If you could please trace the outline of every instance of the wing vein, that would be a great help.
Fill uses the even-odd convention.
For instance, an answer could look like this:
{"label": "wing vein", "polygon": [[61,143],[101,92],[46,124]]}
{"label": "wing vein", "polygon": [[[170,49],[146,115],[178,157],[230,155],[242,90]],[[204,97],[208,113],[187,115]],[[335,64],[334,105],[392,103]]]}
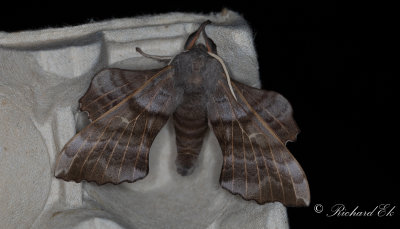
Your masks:
{"label": "wing vein", "polygon": [[123,165],[123,163],[125,160],[126,153],[129,146],[132,135],[133,135],[134,129],[136,125],[136,123],[141,114],[139,114],[136,118],[131,121],[130,124],[133,120],[134,122],[132,129],[132,132],[131,130],[130,135],[126,146],[124,151],[121,163],[118,174],[118,181],[120,176],[120,175]]}
{"label": "wing vein", "polygon": [[231,157],[232,163],[232,193],[234,190],[234,183],[235,179],[234,174],[234,170],[235,166],[234,165],[235,161],[234,152],[234,146],[233,141],[234,137],[233,128],[233,114],[232,107],[230,107],[231,109],[232,114],[231,127],[231,155],[232,159]]}
{"label": "wing vein", "polygon": [[[80,176],[81,176],[83,169],[87,162],[89,157],[90,157],[96,147],[100,141],[104,134],[108,128],[110,124],[116,117],[114,117],[110,119],[107,124],[104,128],[101,135],[98,138],[94,146],[93,145],[89,152],[84,161],[80,169],[80,174],[79,172]],[[72,166],[72,163],[71,164]]]}
{"label": "wing vein", "polygon": [[269,148],[269,152],[271,153],[271,156],[275,166],[276,170],[278,174],[279,179],[282,190],[283,200],[284,204],[286,202],[285,193],[282,180],[281,175],[280,173],[277,165],[276,162],[274,155],[274,153],[272,149],[269,141],[266,135],[264,135],[265,138]]}
{"label": "wing vein", "polygon": [[[222,170],[222,174],[224,174],[226,169],[226,165],[227,145],[226,138],[223,138],[224,142],[224,148],[225,152],[223,152],[224,156],[223,157],[223,161],[224,159]],[[219,107],[215,106],[215,109],[217,113],[217,116],[220,122],[220,124],[223,130],[224,128],[225,130],[224,126],[223,121],[222,122],[220,111],[219,113],[218,108]],[[215,97],[212,97],[212,98],[214,102],[214,104],[216,104]]]}
{"label": "wing vein", "polygon": [[[67,171],[69,171],[71,168],[75,160],[83,147],[88,139],[91,137],[92,133],[91,133],[87,136],[86,137],[84,141],[80,146],[77,153],[74,156],[71,162]],[[64,155],[66,151],[66,148],[63,152]],[[61,159],[61,156],[60,157]]]}
{"label": "wing vein", "polygon": [[81,107],[81,110],[84,110],[94,103],[96,102],[102,98],[115,91],[118,89],[120,89],[134,82],[130,82],[125,84],[124,84],[118,87],[116,87],[109,91],[97,97],[90,102],[84,106]]}
{"label": "wing vein", "polygon": [[[248,179],[247,164],[246,153],[244,141],[244,134],[246,134],[247,135],[245,131],[244,131],[242,127],[241,130],[242,128],[241,134],[242,132],[242,139],[243,155],[244,160],[245,176],[245,195],[247,198],[248,194]],[[236,118],[237,123],[238,123],[239,127],[241,127],[240,123]],[[236,113],[235,116],[236,117]]]}
{"label": "wing vein", "polygon": [[147,115],[144,127],[145,126],[142,133],[141,137],[141,141],[137,151],[136,157],[134,165],[134,169],[132,177],[133,177],[134,180],[135,175],[137,162],[140,154],[140,151],[142,147],[145,133],[146,133],[148,119]]}
{"label": "wing vein", "polygon": [[107,163],[102,175],[101,181],[103,181],[104,177],[105,174],[107,170],[112,157],[113,157],[114,151],[115,153],[115,150],[119,143],[126,130],[130,124],[132,122],[127,123],[124,129],[120,135],[115,145],[114,146],[112,151],[107,161]]}
{"label": "wing vein", "polygon": [[[272,114],[267,108],[262,109],[264,110],[277,122],[278,122],[279,126],[280,125],[289,135],[290,133],[287,127],[278,119],[273,115]],[[253,95],[251,93],[247,93],[247,97],[246,98],[247,100],[250,99],[254,102],[257,102],[256,99],[254,99]],[[236,84],[235,87],[236,88],[237,88]]]}
{"label": "wing vein", "polygon": [[[283,160],[286,168],[287,168],[290,178],[291,184],[293,188],[294,194],[296,198],[296,206],[297,204],[297,196],[296,189],[294,184],[292,175],[289,167],[286,161],[287,160]],[[284,152],[280,151],[281,155],[283,155],[283,153]]]}
{"label": "wing vein", "polygon": [[268,176],[269,183],[271,196],[271,200],[274,200],[273,189],[272,190],[271,177],[269,171],[269,169],[267,165],[266,159],[262,150],[260,146],[258,146],[259,149],[263,159],[264,165],[266,168]]}
{"label": "wing vein", "polygon": [[114,131],[111,136],[111,137],[108,138],[107,142],[103,148],[101,152],[96,161],[96,162],[91,170],[90,175],[91,176],[92,176],[95,169],[100,159],[104,153],[105,150],[108,145],[113,137],[117,132],[118,131]]}
{"label": "wing vein", "polygon": [[273,115],[272,114],[268,109],[264,108],[264,110],[278,123],[289,135],[290,133],[288,129],[284,124],[283,126],[283,123]]}
{"label": "wing vein", "polygon": [[260,177],[260,173],[258,164],[255,151],[253,145],[253,144],[250,138],[248,137],[250,136],[247,136],[249,140],[253,153],[254,157],[254,161],[256,165],[257,173],[258,183],[259,191],[260,195],[259,193],[260,202],[262,202],[262,190]]}

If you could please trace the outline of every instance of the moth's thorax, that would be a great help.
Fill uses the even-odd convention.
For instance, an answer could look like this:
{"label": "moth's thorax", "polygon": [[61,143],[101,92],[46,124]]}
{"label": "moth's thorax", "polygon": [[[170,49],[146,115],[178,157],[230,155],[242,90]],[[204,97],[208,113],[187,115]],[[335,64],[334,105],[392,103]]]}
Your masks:
{"label": "moth's thorax", "polygon": [[204,45],[198,44],[191,49],[187,51],[181,53],[175,57],[171,64],[174,68],[177,83],[183,86],[186,94],[196,93],[197,92],[206,93],[215,88],[217,78],[219,73],[220,75],[223,71],[223,70],[219,62],[213,57],[208,54],[207,50]]}

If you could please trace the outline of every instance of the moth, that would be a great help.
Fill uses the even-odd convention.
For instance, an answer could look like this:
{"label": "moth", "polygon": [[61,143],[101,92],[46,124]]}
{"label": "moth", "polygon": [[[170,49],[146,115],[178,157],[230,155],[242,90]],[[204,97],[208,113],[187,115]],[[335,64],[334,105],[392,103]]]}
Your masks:
{"label": "moth", "polygon": [[[223,163],[220,178],[220,186],[234,194],[238,194],[246,200],[254,200],[259,204],[278,201],[287,206],[308,206],[310,201],[309,187],[304,171],[286,147],[286,142],[295,140],[299,130],[292,116],[292,108],[288,101],[278,93],[254,88],[231,79],[222,59],[217,55],[217,46],[206,34],[205,27],[211,21],[206,21],[187,38],[183,52],[170,59],[164,68],[138,71],[112,68],[104,69],[94,76],[88,90],[80,100],[81,110],[87,112],[92,122],[72,138],[60,152],[55,169],[55,176],[66,181],[93,181],[100,185],[108,183],[134,182],[145,177],[149,170],[149,151],[155,137],[171,116],[173,121],[176,134],[177,155],[176,162],[177,172],[183,176],[191,174],[200,152],[205,134],[210,126],[218,141],[223,153]],[[153,58],[162,58],[144,53],[138,49],[143,55]],[[202,33],[204,42],[197,42]]]}

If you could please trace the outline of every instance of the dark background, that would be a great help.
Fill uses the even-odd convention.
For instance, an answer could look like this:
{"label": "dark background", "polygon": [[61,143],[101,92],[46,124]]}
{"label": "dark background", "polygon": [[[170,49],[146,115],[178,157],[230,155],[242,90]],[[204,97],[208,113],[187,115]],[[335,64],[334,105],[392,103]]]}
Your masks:
{"label": "dark background", "polygon": [[[392,228],[400,213],[399,198],[398,158],[399,151],[396,146],[399,134],[396,128],[399,102],[395,96],[394,68],[398,53],[394,48],[399,41],[394,35],[399,29],[394,5],[358,3],[317,2],[307,3],[254,3],[246,1],[244,5],[240,3],[198,2],[144,2],[134,1],[122,3],[117,1],[85,3],[63,2],[52,1],[28,4],[19,2],[5,8],[0,16],[0,31],[12,32],[17,31],[74,25],[113,18],[132,17],[140,15],[163,13],[174,11],[206,13],[219,11],[225,7],[236,11],[243,15],[253,29],[263,88],[280,92],[290,101],[295,111],[294,116],[302,131],[296,143],[289,143],[288,147],[298,160],[307,174],[311,191],[311,203],[309,208],[288,208],[289,219],[291,228],[359,228],[363,227],[376,228]],[[333,204],[343,203],[350,212],[358,205],[358,211],[370,211],[380,204],[390,204],[395,207],[393,217],[326,217]],[[314,211],[315,204],[322,204],[325,211],[319,214]]]}

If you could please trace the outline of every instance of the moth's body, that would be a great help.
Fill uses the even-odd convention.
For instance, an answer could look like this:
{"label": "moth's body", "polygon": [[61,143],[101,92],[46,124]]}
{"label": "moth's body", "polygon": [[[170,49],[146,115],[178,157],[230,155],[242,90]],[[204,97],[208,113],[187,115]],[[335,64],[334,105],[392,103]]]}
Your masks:
{"label": "moth's body", "polygon": [[205,46],[200,43],[190,50],[182,53],[176,56],[171,63],[177,76],[174,87],[180,89],[179,92],[176,110],[173,114],[173,119],[175,128],[177,149],[177,160],[176,158],[177,171],[182,175],[189,175],[193,170],[197,158],[201,150],[204,136],[208,128],[207,109],[207,105],[208,97],[215,89],[217,74],[222,72],[221,64],[214,58],[209,55]]}
{"label": "moth's body", "polygon": [[[55,170],[55,176],[68,181],[93,181],[99,184],[129,182],[134,182],[145,177],[149,171],[149,154],[152,143],[160,130],[172,116],[176,133],[177,155],[176,164],[178,174],[189,175],[192,171],[201,149],[205,133],[210,126],[217,139],[223,153],[223,162],[220,178],[221,186],[232,193],[241,195],[245,200],[254,200],[260,204],[276,201],[280,201],[287,206],[307,206],[311,200],[307,180],[301,167],[285,146],[287,141],[294,141],[299,130],[292,116],[292,109],[288,101],[278,93],[253,88],[230,79],[222,62],[217,55],[215,44],[207,36],[203,28],[211,22],[207,21],[202,24],[199,29],[189,36],[184,47],[185,51],[178,55],[166,66],[160,69],[144,70],[106,69],[95,75],[88,90],[80,100],[82,111],[87,111],[92,122],[72,138],[61,151]],[[205,45],[195,43],[200,35],[203,34]]]}

